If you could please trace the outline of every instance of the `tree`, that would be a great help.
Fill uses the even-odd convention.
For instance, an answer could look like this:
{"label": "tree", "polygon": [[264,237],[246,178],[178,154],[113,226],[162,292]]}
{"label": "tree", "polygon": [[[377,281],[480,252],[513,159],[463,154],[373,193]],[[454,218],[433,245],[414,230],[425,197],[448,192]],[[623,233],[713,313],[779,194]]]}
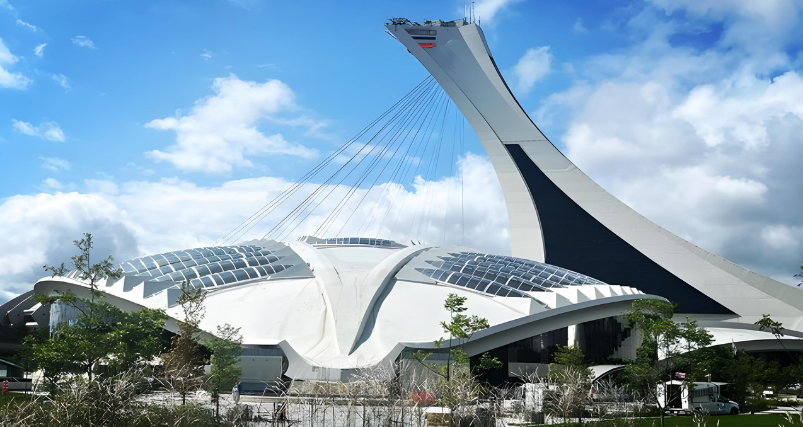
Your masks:
{"label": "tree", "polygon": [[590,393],[593,372],[589,369],[585,356],[580,348],[573,346],[566,346],[556,345],[557,351],[553,357],[553,363],[549,365],[548,382],[554,386],[550,392],[545,395],[545,412],[554,417],[559,418],[566,422],[575,417],[582,421],[582,415]]}
{"label": "tree", "polygon": [[90,381],[94,378],[101,363],[105,364],[111,373],[125,371],[132,367],[152,360],[163,352],[167,345],[163,329],[164,323],[167,317],[163,310],[144,308],[136,312],[124,312],[110,303],[100,300],[93,301],[79,298],[68,291],[55,298],[69,306],[79,308],[74,324],[62,323],[57,325],[45,341],[33,336],[25,338],[25,343],[30,346],[32,362],[43,370],[45,378],[54,384],[66,373],[75,372],[85,373]]}
{"label": "tree", "polygon": [[[644,398],[657,406],[661,414],[661,427],[665,426],[665,414],[668,403],[681,394],[683,389],[690,389],[694,380],[701,379],[706,353],[701,351],[712,343],[712,335],[699,326],[696,321],[687,317],[685,322],[679,323],[673,320],[675,306],[667,301],[654,299],[641,299],[633,301],[631,309],[626,312],[624,316],[629,322],[631,327],[638,328],[643,338],[642,344],[637,350],[637,358],[625,368],[625,375],[632,388],[640,392]],[[681,386],[676,388],[669,387],[668,382],[675,379],[681,379]],[[677,368],[682,366],[685,370],[684,375],[675,375]]]}
{"label": "tree", "polygon": [[[144,308],[137,312],[126,313],[104,300],[104,293],[98,290],[98,283],[105,279],[113,280],[121,277],[123,271],[113,266],[113,258],[110,256],[93,265],[90,258],[93,243],[91,234],[85,233],[83,238],[74,242],[80,253],[72,257],[72,263],[78,278],[89,286],[89,298],[82,298],[69,291],[50,295],[36,294],[35,299],[43,305],[49,305],[72,311],[75,316],[74,323],[60,323],[51,330],[47,339],[37,336],[25,337],[24,344],[31,362],[44,371],[45,376],[51,384],[55,384],[63,374],[71,372],[85,373],[90,381],[94,378],[102,361],[113,371],[125,370],[137,364],[150,361],[163,352],[167,344],[163,334],[163,326],[167,317],[163,310]],[[67,274],[67,269],[63,263],[57,267],[44,266],[45,270],[52,272],[53,277]]]}
{"label": "tree", "polygon": [[[460,346],[455,346],[455,341],[461,345],[470,340],[474,333],[489,326],[488,320],[474,315],[469,316],[464,313],[468,310],[464,305],[467,299],[451,292],[444,301],[444,307],[449,313],[450,317],[448,322],[443,320],[440,324],[443,330],[448,336],[448,346],[447,361],[445,366],[433,365],[425,361],[433,352],[417,351],[412,358],[438,377],[438,399],[440,404],[450,409],[450,425],[455,425],[461,415],[459,410],[479,397],[482,387],[469,367],[469,357]],[[480,356],[479,370],[498,369],[503,365],[498,359],[486,353]],[[444,337],[435,342],[436,348],[442,348],[444,341]]]}
{"label": "tree", "polygon": [[162,356],[163,363],[167,380],[176,391],[181,395],[182,404],[186,404],[186,395],[200,387],[204,364],[204,356],[198,343],[199,326],[205,314],[205,305],[206,291],[202,288],[192,288],[187,281],[183,281],[181,285],[181,293],[177,299],[177,303],[181,308],[184,315],[183,321],[178,321],[179,333],[173,337],[170,350]]}
{"label": "tree", "polygon": [[222,391],[231,390],[238,380],[242,372],[242,368],[239,364],[239,358],[241,354],[241,350],[242,338],[239,332],[241,328],[235,328],[228,324],[217,327],[217,334],[206,342],[206,347],[212,352],[210,373],[207,374],[206,383],[208,391],[212,394],[212,399],[216,406],[215,415],[219,416],[219,396]]}

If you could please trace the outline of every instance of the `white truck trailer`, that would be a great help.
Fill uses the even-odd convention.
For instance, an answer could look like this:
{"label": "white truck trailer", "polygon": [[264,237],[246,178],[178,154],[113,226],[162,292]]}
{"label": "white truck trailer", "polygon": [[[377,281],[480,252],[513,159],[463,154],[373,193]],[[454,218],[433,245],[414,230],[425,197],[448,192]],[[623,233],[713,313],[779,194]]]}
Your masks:
{"label": "white truck trailer", "polygon": [[677,411],[700,412],[715,415],[722,415],[729,414],[734,415],[739,413],[739,404],[728,399],[721,394],[722,387],[728,383],[714,382],[697,382],[691,383],[691,387],[679,381],[671,381],[663,384],[663,388],[659,389],[659,393],[663,394],[663,391],[667,391],[666,402],[667,409]]}

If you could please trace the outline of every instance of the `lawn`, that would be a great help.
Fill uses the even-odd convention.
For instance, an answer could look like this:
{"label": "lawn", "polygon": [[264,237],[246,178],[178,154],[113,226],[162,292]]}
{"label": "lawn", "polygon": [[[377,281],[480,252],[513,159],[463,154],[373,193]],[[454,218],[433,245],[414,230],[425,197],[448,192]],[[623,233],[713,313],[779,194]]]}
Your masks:
{"label": "lawn", "polygon": [[[748,415],[726,416],[712,416],[708,418],[706,426],[710,427],[780,427],[803,426],[803,423],[793,424],[788,423],[785,416],[773,414],[768,415]],[[674,416],[666,418],[666,427],[696,427],[691,416]],[[660,427],[660,418],[645,418],[636,420],[636,426],[641,427]],[[582,424],[585,426],[595,426],[597,423],[590,422]],[[560,426],[573,427],[578,424],[568,424]],[[601,423],[599,425],[611,425]]]}
{"label": "lawn", "polygon": [[5,407],[8,403],[13,402],[19,403],[30,400],[32,396],[31,394],[13,393],[7,394],[0,394],[0,407]]}
{"label": "lawn", "polygon": [[[726,416],[714,416],[708,417],[707,426],[714,427],[718,426],[721,427],[765,427],[792,426],[786,420],[785,416],[772,414],[762,415],[751,415]],[[676,416],[666,418],[666,427],[695,427],[692,417],[686,416]],[[645,427],[656,426],[660,426],[660,419],[642,419],[638,425],[640,427]]]}

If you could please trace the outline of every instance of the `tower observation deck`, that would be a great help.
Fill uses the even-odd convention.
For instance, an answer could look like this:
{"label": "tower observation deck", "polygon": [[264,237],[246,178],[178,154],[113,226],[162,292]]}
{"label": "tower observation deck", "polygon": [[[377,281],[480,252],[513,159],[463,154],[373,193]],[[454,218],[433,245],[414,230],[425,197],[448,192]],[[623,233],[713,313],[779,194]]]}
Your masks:
{"label": "tower observation deck", "polygon": [[637,287],[647,293],[663,296],[678,304],[680,313],[696,314],[701,319],[752,324],[767,312],[789,328],[803,331],[803,291],[755,273],[691,244],[640,215],[594,182],[556,148],[524,111],[510,90],[498,68],[479,24],[464,20],[427,22],[423,25],[398,18],[385,25],[387,29],[429,72],[457,106],[478,136],[492,163],[502,187],[509,215],[513,255],[563,267],[612,283]]}

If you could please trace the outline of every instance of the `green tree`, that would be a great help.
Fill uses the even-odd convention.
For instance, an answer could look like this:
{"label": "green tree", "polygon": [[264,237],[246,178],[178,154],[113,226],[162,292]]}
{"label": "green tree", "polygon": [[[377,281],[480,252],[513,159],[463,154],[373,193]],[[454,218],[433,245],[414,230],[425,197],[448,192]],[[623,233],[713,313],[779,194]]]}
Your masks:
{"label": "green tree", "polygon": [[[122,276],[122,270],[114,267],[111,255],[93,264],[90,257],[93,243],[91,234],[85,233],[82,239],[73,242],[80,252],[71,258],[77,279],[88,285],[88,298],[83,298],[70,291],[48,295],[36,294],[35,299],[43,305],[56,305],[62,309],[75,311],[75,323],[62,323],[52,328],[47,339],[37,336],[26,337],[24,343],[30,362],[43,370],[45,376],[53,385],[66,373],[74,372],[85,373],[91,382],[102,362],[112,371],[126,370],[135,365],[152,360],[164,351],[167,343],[164,337],[163,326],[167,317],[164,311],[145,308],[137,312],[124,312],[104,299],[104,293],[98,290],[98,284],[103,280],[115,280]],[[43,266],[55,276],[63,276],[68,271],[63,263],[57,267]]]}
{"label": "green tree", "polygon": [[[665,426],[666,405],[679,395],[684,388],[691,388],[692,382],[702,379],[705,360],[711,354],[701,351],[712,343],[712,335],[697,324],[696,321],[687,317],[685,322],[678,323],[673,320],[675,306],[667,301],[654,299],[642,299],[633,301],[632,308],[624,314],[632,327],[637,328],[643,336],[642,344],[637,350],[637,358],[625,368],[625,374],[631,386],[649,401],[657,406],[661,413],[661,427]],[[680,378],[680,387],[674,388],[666,386],[667,382]],[[679,376],[675,375],[681,365],[685,375]],[[660,387],[664,393],[658,393]]]}
{"label": "green tree", "polygon": [[68,291],[58,296],[60,302],[79,309],[74,324],[63,323],[56,326],[48,339],[39,342],[33,337],[26,338],[26,343],[30,343],[32,361],[43,371],[45,376],[51,383],[56,383],[65,373],[76,372],[85,373],[91,382],[100,365],[104,364],[111,373],[123,371],[152,360],[163,352],[167,345],[163,327],[167,317],[163,310],[144,308],[136,312],[124,312],[106,301],[81,299]]}
{"label": "green tree", "polygon": [[240,334],[240,328],[235,328],[228,324],[217,327],[217,335],[206,341],[206,347],[212,352],[210,373],[206,377],[207,390],[211,393],[212,399],[216,406],[215,413],[219,417],[219,398],[221,392],[231,390],[238,380],[242,372],[242,368],[239,364],[241,351],[242,338]]}
{"label": "green tree", "polygon": [[553,357],[553,363],[549,365],[548,380],[552,386],[549,392],[545,394],[544,408],[546,413],[567,422],[572,418],[578,418],[582,423],[582,417],[591,389],[593,374],[581,349],[575,346],[566,346],[556,345],[557,350]]}
{"label": "green tree", "polygon": [[564,366],[584,368],[588,366],[584,355],[581,349],[575,346],[566,346],[556,345],[557,350],[553,357],[554,363]]}
{"label": "green tree", "polygon": [[198,343],[199,326],[205,314],[205,305],[206,291],[202,288],[194,288],[186,281],[181,283],[181,293],[177,299],[177,303],[181,308],[184,315],[183,321],[178,321],[179,334],[173,336],[170,350],[162,358],[166,377],[173,388],[181,395],[182,404],[186,404],[186,395],[200,387],[203,374],[204,356]]}
{"label": "green tree", "polygon": [[[441,327],[448,338],[441,338],[435,342],[435,348],[442,348],[445,340],[448,339],[448,349],[446,365],[435,365],[427,362],[427,358],[431,356],[433,352],[419,351],[413,354],[414,359],[438,377],[438,400],[440,404],[450,409],[450,416],[449,421],[451,426],[457,425],[461,416],[461,409],[478,398],[483,389],[470,368],[470,358],[463,350],[461,346],[470,340],[474,333],[489,326],[488,320],[474,315],[463,314],[467,311],[465,304],[467,298],[450,292],[444,303],[444,307],[449,313],[449,321],[441,321]],[[480,356],[478,370],[498,369],[503,365],[498,359],[486,353]]]}

